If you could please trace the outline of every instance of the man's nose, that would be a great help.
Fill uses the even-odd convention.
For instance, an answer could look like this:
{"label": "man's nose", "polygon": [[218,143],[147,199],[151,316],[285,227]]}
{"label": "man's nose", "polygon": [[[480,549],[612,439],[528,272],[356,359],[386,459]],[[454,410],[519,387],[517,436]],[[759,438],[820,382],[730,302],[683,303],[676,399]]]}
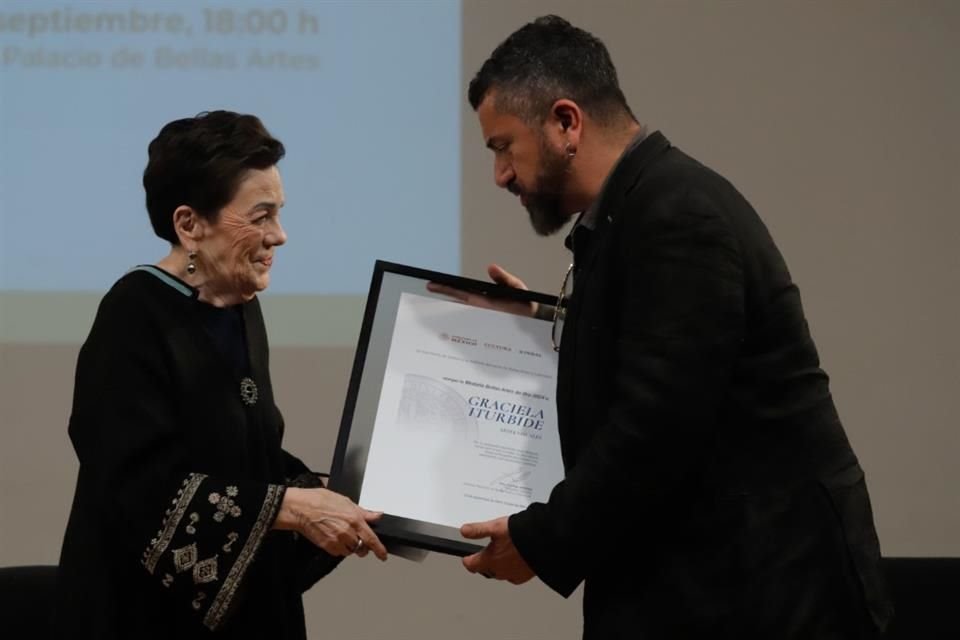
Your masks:
{"label": "man's nose", "polygon": [[515,175],[511,165],[505,162],[504,163],[496,162],[494,174],[495,182],[498,187],[506,189],[515,178]]}

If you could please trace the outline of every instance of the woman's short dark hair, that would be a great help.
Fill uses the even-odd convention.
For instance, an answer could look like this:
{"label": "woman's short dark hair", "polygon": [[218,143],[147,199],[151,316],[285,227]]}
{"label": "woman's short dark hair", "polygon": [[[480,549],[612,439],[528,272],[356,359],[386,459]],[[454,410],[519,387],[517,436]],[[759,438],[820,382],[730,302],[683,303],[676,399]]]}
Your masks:
{"label": "woman's short dark hair", "polygon": [[181,205],[190,206],[200,215],[214,222],[221,209],[233,199],[247,171],[253,169],[266,169],[277,164],[285,153],[284,144],[271,136],[257,116],[219,110],[200,113],[195,117],[176,120],[165,125],[148,147],[149,159],[143,177],[147,209],[155,234],[175,245],[180,244],[173,225],[173,212]]}
{"label": "woman's short dark hair", "polygon": [[635,120],[619,85],[617,74],[607,48],[598,38],[553,14],[538,18],[517,30],[496,48],[470,83],[467,98],[475,111],[492,90],[497,94],[495,104],[498,110],[512,113],[530,124],[543,122],[554,102],[562,98],[572,99],[586,112],[603,124],[612,124],[627,118]]}

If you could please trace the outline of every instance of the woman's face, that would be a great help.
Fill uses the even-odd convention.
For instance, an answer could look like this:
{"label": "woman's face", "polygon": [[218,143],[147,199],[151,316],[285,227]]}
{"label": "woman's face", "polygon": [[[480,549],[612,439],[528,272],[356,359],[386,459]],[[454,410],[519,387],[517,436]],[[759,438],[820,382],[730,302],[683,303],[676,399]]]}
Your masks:
{"label": "woman's face", "polygon": [[197,263],[203,274],[203,287],[209,295],[223,299],[247,301],[268,286],[275,248],[286,242],[286,235],[279,221],[280,208],[284,205],[283,189],[279,173],[276,167],[260,170],[249,170],[242,181],[233,200],[221,210],[216,222],[203,221],[204,229],[202,241],[197,244]]}

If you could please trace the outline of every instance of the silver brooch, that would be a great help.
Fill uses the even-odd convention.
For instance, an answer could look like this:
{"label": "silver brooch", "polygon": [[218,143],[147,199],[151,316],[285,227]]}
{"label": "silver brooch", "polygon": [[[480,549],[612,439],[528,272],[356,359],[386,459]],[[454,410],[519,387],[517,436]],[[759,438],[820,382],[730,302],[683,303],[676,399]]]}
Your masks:
{"label": "silver brooch", "polygon": [[240,395],[244,404],[248,406],[252,406],[256,404],[258,397],[258,390],[255,381],[249,377],[244,377],[240,382]]}

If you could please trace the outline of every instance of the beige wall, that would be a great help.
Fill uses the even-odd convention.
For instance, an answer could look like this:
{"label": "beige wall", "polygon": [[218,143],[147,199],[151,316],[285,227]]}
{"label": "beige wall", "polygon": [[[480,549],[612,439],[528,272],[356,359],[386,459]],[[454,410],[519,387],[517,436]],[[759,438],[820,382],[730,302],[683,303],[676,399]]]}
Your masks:
{"label": "beige wall", "polygon": [[[960,555],[960,435],[960,338],[960,261],[958,257],[960,184],[955,175],[960,165],[960,87],[956,69],[960,56],[960,2],[919,2],[581,2],[465,2],[463,71],[466,82],[499,40],[525,21],[545,12],[557,12],[602,37],[612,51],[627,97],[641,121],[664,131],[673,142],[730,178],[756,206],[776,237],[803,292],[809,319],[848,431],[869,477],[883,548],[888,555]],[[579,595],[566,602],[537,583],[518,588],[468,576],[453,558],[432,555],[422,566],[395,557],[385,565],[352,559],[307,595],[308,625],[315,638],[578,638]],[[34,347],[0,345],[0,565],[56,562],[77,468],[65,432],[77,345]],[[535,239],[516,200],[492,187],[492,164],[468,106],[463,107],[463,271],[479,277],[488,261],[499,261],[527,279],[530,286],[553,293],[568,260],[557,238]],[[277,348],[272,358],[276,393],[289,423],[288,446],[318,468],[329,468],[353,350]],[[598,533],[598,543],[609,552],[632,552],[629,533],[607,523]]]}

